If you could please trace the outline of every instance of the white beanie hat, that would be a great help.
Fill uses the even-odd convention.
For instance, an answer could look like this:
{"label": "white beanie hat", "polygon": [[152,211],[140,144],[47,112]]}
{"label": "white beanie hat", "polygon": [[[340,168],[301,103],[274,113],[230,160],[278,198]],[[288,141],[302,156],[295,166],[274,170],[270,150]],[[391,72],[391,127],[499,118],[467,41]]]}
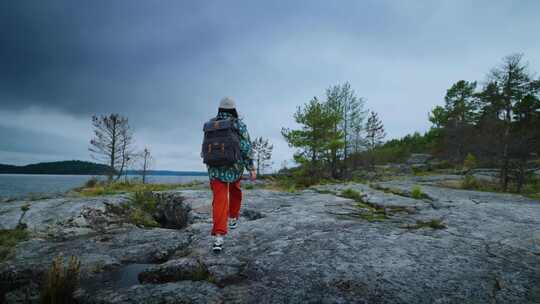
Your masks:
{"label": "white beanie hat", "polygon": [[219,108],[226,109],[235,109],[236,107],[235,101],[232,98],[228,97],[224,97],[220,102]]}

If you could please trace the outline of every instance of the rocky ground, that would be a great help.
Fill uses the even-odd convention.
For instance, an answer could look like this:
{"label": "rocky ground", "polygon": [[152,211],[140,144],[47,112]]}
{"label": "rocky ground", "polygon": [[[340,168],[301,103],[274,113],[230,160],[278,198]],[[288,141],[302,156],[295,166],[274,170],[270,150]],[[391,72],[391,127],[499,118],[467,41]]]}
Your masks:
{"label": "rocky ground", "polygon": [[[57,254],[79,256],[82,267],[82,286],[76,296],[81,303],[540,303],[540,202],[513,195],[447,189],[436,186],[438,181],[459,178],[455,176],[421,177],[414,177],[368,185],[362,184],[324,185],[296,193],[287,193],[258,189],[246,191],[240,226],[227,236],[224,253],[215,256],[210,250],[210,192],[206,190],[184,190],[161,194],[175,205],[167,207],[187,215],[188,226],[182,229],[140,228],[116,218],[112,207],[126,201],[126,196],[33,201],[24,219],[34,237],[17,245],[15,255],[0,265],[0,279],[8,303],[23,303],[24,297],[35,298],[39,279]],[[5,228],[13,228],[17,223],[23,202],[11,202],[0,205],[0,224]],[[360,202],[340,196],[348,188],[362,193]],[[413,187],[421,186],[421,199],[412,198]],[[440,225],[419,225],[433,220]]]}

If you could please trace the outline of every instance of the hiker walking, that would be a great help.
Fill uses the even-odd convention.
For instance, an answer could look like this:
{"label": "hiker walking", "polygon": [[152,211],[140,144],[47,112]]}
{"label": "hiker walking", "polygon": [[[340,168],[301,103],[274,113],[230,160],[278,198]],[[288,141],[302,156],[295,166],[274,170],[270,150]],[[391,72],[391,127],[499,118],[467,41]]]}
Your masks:
{"label": "hiker walking", "polygon": [[237,227],[242,197],[240,182],[245,168],[249,171],[252,180],[256,179],[256,172],[254,168],[252,156],[252,147],[246,125],[239,119],[234,100],[227,97],[221,100],[217,116],[204,124],[204,136],[202,152],[203,161],[207,166],[211,189],[213,193],[212,210],[213,226],[211,234],[214,235],[212,249],[217,253],[222,251],[225,236],[228,228],[233,229]]}

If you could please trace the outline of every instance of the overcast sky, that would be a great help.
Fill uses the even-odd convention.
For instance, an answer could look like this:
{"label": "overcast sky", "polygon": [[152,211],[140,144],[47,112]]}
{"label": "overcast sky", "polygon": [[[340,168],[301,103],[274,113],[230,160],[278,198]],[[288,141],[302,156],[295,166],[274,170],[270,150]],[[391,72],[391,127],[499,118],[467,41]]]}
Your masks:
{"label": "overcast sky", "polygon": [[138,147],[149,146],[155,154],[157,169],[204,170],[199,156],[203,122],[215,114],[220,98],[230,96],[235,99],[252,137],[264,136],[275,145],[274,160],[278,168],[283,160],[291,160],[292,151],[280,136],[281,127],[295,127],[292,116],[296,107],[323,93],[328,86],[349,81],[359,96],[367,99],[366,107],[379,112],[390,139],[416,131],[424,132],[429,128],[428,113],[433,106],[442,103],[446,88],[459,79],[484,81],[486,73],[506,55],[517,52],[524,53],[532,71],[540,72],[540,17],[540,1],[476,1],[464,0],[432,1],[355,1],[234,1],[78,1],[1,1],[0,6],[0,163],[22,164],[71,159],[91,160],[88,150],[92,115],[118,112],[128,117],[134,129]]}

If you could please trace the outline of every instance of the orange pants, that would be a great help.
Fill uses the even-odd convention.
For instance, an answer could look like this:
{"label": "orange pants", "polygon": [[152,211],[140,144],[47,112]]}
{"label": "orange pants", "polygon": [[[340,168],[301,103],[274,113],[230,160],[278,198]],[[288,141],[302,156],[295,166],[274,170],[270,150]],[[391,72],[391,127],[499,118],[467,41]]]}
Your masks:
{"label": "orange pants", "polygon": [[223,182],[215,178],[211,180],[210,185],[213,193],[212,210],[213,224],[212,235],[223,235],[227,234],[228,224],[228,218],[238,218],[239,216],[242,197],[242,194],[240,186],[240,180],[230,183]]}

